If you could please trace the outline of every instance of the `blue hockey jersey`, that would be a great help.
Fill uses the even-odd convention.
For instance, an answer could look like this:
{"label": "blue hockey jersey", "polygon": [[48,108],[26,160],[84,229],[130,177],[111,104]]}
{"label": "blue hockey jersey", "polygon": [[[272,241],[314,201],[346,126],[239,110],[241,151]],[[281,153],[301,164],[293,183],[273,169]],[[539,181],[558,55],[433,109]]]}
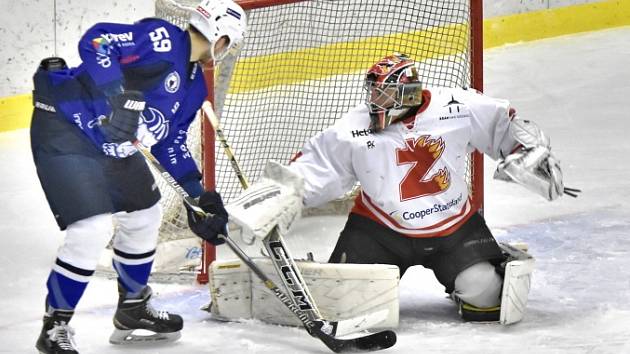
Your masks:
{"label": "blue hockey jersey", "polygon": [[56,105],[65,118],[80,129],[104,154],[117,158],[123,158],[137,152],[130,141],[119,144],[106,142],[98,124],[112,113],[106,98],[125,89],[143,91],[147,106],[142,114],[137,136],[146,146],[150,146],[153,154],[185,189],[195,198],[202,192],[199,171],[186,144],[188,128],[207,95],[205,81],[199,64],[190,62],[191,45],[188,33],[161,19],[150,18],[131,24],[99,23],[88,30],[79,42],[79,52],[82,62],[78,67],[49,73]]}

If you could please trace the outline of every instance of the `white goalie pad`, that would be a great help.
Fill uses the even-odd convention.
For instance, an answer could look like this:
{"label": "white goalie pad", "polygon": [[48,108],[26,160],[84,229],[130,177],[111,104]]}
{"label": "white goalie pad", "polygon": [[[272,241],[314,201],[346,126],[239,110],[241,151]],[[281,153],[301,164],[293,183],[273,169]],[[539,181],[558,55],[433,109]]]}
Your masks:
{"label": "white goalie pad", "polygon": [[[338,326],[336,336],[342,336],[367,329],[395,328],[398,324],[399,309],[398,292],[399,272],[398,267],[392,265],[342,264],[334,264],[305,261],[296,261],[298,266],[323,318],[333,321],[338,321],[351,319],[355,320],[352,325]],[[223,320],[258,319],[273,324],[301,326],[301,321],[272,294],[241,260],[214,261],[209,272],[210,278],[209,286],[212,298],[210,310],[216,319]],[[281,281],[268,258],[254,258],[255,263],[284,291]]]}
{"label": "white goalie pad", "polygon": [[533,257],[527,253],[520,247],[516,247],[510,244],[500,243],[502,250],[509,255],[509,260],[505,267],[504,281],[502,291],[500,317],[500,323],[504,325],[512,324],[522,320],[525,313],[531,282],[531,275],[533,271],[535,262]]}
{"label": "white goalie pad", "polygon": [[263,239],[276,224],[281,234],[285,234],[291,226],[301,215],[303,190],[303,178],[289,169],[271,160],[266,166],[262,177],[243,192],[226,206],[231,221],[242,228],[244,235],[252,235]]}

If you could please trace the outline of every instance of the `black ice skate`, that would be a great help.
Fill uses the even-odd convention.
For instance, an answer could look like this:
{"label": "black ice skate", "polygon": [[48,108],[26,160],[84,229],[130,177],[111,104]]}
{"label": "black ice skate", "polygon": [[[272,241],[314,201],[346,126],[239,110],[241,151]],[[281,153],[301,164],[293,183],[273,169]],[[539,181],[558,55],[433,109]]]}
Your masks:
{"label": "black ice skate", "polygon": [[36,347],[41,354],[78,354],[78,352],[75,348],[75,344],[73,340],[74,331],[68,324],[69,321],[73,314],[73,311],[66,311],[56,310],[44,315],[42,330],[36,344]]}
{"label": "black ice skate", "polygon": [[[161,341],[168,342],[178,340],[181,335],[180,331],[183,327],[183,321],[181,316],[163,311],[159,311],[153,308],[149,301],[152,295],[152,289],[148,286],[142,291],[140,297],[136,299],[125,299],[126,291],[119,286],[119,298],[118,307],[113,320],[114,325],[116,328],[110,337],[109,341],[113,344],[121,344],[139,342],[152,342]],[[145,335],[133,334],[134,330],[144,330],[152,332],[154,334]]]}

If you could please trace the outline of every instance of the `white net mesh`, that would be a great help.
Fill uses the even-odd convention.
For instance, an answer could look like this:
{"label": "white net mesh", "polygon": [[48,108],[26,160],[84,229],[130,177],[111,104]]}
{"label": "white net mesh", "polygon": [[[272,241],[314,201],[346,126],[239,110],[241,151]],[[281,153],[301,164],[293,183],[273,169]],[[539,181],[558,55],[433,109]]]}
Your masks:
{"label": "white net mesh", "polygon": [[[243,47],[237,60],[223,62],[217,69],[215,84],[215,107],[219,113],[223,128],[241,166],[251,182],[257,180],[268,160],[287,162],[311,136],[334,123],[345,112],[363,100],[362,86],[365,70],[383,56],[399,51],[418,61],[421,78],[426,86],[467,86],[471,85],[470,12],[469,0],[391,0],[326,0],[293,2],[282,0],[279,4],[248,10],[248,29]],[[165,213],[162,237],[168,239],[188,234],[180,199],[166,188],[162,188]],[[221,148],[217,144],[215,169],[217,188],[227,202],[242,189]],[[156,0],[156,15],[185,28],[188,16],[185,8],[194,7],[196,0]],[[199,140],[189,141],[189,148],[199,151]],[[256,1],[247,1],[247,7],[256,7]],[[199,138],[199,132],[191,132],[189,136]],[[198,129],[199,124],[195,123],[192,129]]]}

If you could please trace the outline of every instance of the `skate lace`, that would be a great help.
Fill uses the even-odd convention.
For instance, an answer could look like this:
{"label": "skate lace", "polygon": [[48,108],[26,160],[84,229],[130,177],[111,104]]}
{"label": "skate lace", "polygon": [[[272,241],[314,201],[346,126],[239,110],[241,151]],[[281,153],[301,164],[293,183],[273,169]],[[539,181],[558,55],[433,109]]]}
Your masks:
{"label": "skate lace", "polygon": [[75,333],[74,329],[68,325],[65,321],[60,322],[55,322],[53,328],[47,331],[50,340],[57,343],[58,347],[64,350],[75,350],[76,345],[74,341],[73,337]]}
{"label": "skate lace", "polygon": [[145,309],[149,315],[153,316],[152,317],[164,320],[168,320],[169,318],[169,314],[167,311],[163,310],[157,310],[149,303],[147,303]]}

